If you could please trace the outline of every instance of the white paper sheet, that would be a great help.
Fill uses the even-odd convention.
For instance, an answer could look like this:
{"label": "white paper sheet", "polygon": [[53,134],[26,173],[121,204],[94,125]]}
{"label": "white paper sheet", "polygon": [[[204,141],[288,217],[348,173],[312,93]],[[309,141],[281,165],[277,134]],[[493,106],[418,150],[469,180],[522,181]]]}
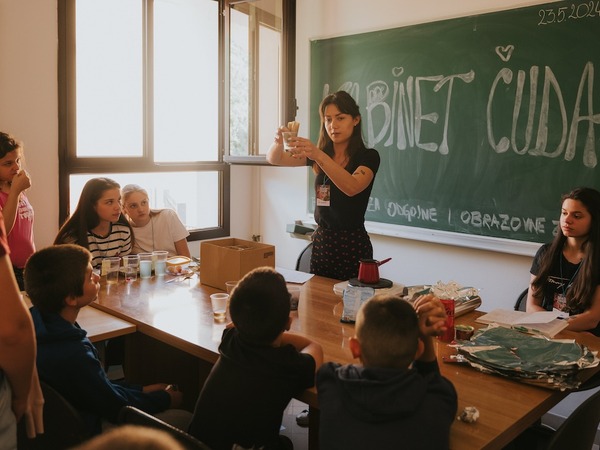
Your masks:
{"label": "white paper sheet", "polygon": [[311,279],[315,275],[313,274],[307,273],[294,270],[287,269],[279,267],[274,268],[282,275],[284,276],[285,280],[289,283],[293,283],[302,284]]}

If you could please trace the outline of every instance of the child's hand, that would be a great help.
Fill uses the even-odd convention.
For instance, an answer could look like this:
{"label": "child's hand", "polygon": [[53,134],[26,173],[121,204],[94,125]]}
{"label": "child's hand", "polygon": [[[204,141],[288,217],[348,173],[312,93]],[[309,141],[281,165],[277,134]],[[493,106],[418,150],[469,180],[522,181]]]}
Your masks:
{"label": "child's hand", "polygon": [[414,307],[417,313],[419,320],[419,329],[421,337],[430,336],[437,336],[443,333],[446,329],[445,321],[446,319],[446,314],[444,306],[439,299],[431,294],[420,296],[414,303]]}
{"label": "child's hand", "polygon": [[11,182],[11,190],[15,190],[15,192],[20,193],[25,190],[31,187],[31,180],[29,174],[24,170],[20,170],[13,178]]}

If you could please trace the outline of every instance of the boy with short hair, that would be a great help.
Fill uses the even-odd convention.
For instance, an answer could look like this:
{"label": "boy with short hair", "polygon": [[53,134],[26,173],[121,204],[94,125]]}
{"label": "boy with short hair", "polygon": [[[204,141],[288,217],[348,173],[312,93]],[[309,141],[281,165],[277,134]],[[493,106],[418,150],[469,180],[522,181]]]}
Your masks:
{"label": "boy with short hair", "polygon": [[457,410],[457,394],[450,381],[440,375],[432,337],[444,330],[445,312],[440,300],[430,295],[421,297],[412,305],[399,297],[381,294],[373,297],[364,303],[357,314],[354,337],[350,339],[349,346],[353,356],[360,359],[362,365],[327,363],[320,368],[317,375],[317,385],[320,413],[320,447],[329,450],[342,449],[346,450],[371,448],[381,450],[398,448],[432,450],[449,449],[449,431]]}
{"label": "boy with short hair", "polygon": [[90,252],[85,248],[72,244],[56,245],[37,251],[27,261],[25,269],[25,287],[33,305],[30,311],[33,319],[37,341],[37,364],[39,377],[55,389],[81,413],[92,434],[101,432],[101,417],[115,423],[120,409],[126,405],[131,405],[153,414],[181,404],[182,395],[165,384],[157,384],[145,387],[113,382],[108,378],[94,346],[86,336],[86,331],[80,328],[76,321],[79,311],[97,298],[99,287],[99,276],[92,271]]}
{"label": "boy with short hair", "polygon": [[220,356],[208,377],[198,399],[189,432],[215,450],[230,450],[235,443],[245,448],[284,449],[293,448],[290,440],[279,435],[283,412],[293,396],[314,385],[316,368],[322,363],[322,347],[304,337],[285,332],[290,328],[290,297],[283,277],[270,267],[257,268],[246,275],[233,290],[230,301],[230,311],[232,326],[225,329],[219,349]]}

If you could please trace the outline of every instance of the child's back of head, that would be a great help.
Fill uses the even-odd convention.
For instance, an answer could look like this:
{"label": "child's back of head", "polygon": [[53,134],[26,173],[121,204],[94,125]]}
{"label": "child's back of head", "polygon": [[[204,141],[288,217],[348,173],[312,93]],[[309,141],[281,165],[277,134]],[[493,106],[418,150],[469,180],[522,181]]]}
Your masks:
{"label": "child's back of head", "polygon": [[290,308],[290,296],[283,276],[270,267],[261,267],[250,272],[240,280],[232,293],[230,301],[230,312],[233,323],[242,337],[251,342],[259,344],[270,344],[284,331],[288,323]]}
{"label": "child's back of head", "polygon": [[64,305],[64,299],[70,296],[78,297],[83,294],[84,279],[91,257],[88,250],[80,246],[72,244],[64,244],[62,245],[54,245],[37,251],[27,261],[24,274],[25,284],[25,289],[33,305],[43,312],[54,313],[60,312]]}
{"label": "child's back of head", "polygon": [[419,331],[417,314],[411,304],[401,298],[391,295],[380,294],[373,297],[363,304],[358,312],[355,326],[356,336],[361,348],[361,359],[364,367],[399,368],[407,368],[413,361],[417,352]]}

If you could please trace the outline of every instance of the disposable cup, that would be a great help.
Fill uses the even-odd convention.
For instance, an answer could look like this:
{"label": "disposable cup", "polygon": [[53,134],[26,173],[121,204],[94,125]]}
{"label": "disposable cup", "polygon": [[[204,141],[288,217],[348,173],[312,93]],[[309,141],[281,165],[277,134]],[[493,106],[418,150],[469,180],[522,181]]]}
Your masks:
{"label": "disposable cup", "polygon": [[121,258],[119,257],[109,257],[103,259],[102,264],[102,273],[106,275],[106,284],[116,284],[118,283]]}
{"label": "disposable cup", "polygon": [[227,309],[227,305],[229,298],[229,294],[225,293],[215,293],[210,295],[211,303],[213,314],[214,319],[220,321],[225,320],[226,316]]}
{"label": "disposable cup", "polygon": [[125,277],[125,282],[132,282],[137,280],[138,273],[139,267],[139,255],[128,255],[123,257],[123,262]]}
{"label": "disposable cup", "polygon": [[230,296],[235,286],[237,285],[238,281],[226,281],[225,283],[227,292]]}
{"label": "disposable cup", "polygon": [[152,271],[153,257],[152,253],[141,253],[138,254],[140,262],[139,261],[140,269],[140,278],[145,279],[152,277]]}
{"label": "disposable cup", "polygon": [[168,253],[167,251],[153,251],[152,256],[153,254],[154,262],[155,266],[154,267],[156,276],[163,276],[166,274],[166,270]]}
{"label": "disposable cup", "polygon": [[301,286],[292,285],[288,285],[287,288],[290,295],[290,310],[297,310],[299,302],[301,290]]}

